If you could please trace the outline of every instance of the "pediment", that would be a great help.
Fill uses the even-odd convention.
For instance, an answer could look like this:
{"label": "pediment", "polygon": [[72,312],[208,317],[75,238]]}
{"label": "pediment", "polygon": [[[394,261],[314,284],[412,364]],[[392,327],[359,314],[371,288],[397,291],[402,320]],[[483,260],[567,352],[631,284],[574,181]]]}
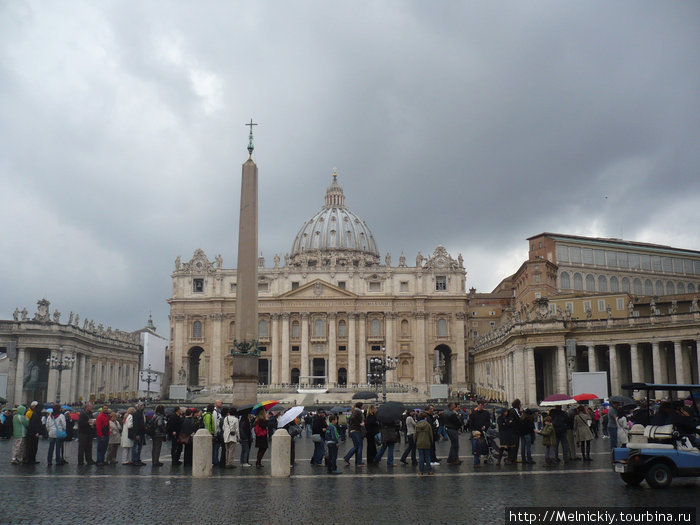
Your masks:
{"label": "pediment", "polygon": [[306,299],[331,299],[336,298],[340,299],[357,298],[357,295],[326,282],[319,279],[316,279],[284,294],[280,295],[280,299],[292,298],[297,299],[301,298]]}

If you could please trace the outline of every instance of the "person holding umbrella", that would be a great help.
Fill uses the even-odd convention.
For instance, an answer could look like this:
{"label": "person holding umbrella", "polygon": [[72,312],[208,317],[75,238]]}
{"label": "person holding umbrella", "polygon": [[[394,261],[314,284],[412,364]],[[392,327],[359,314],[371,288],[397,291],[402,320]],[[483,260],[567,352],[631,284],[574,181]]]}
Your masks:
{"label": "person holding umbrella", "polygon": [[256,468],[262,468],[262,459],[268,447],[268,437],[267,412],[262,407],[258,411],[254,428],[255,438],[255,444],[258,451],[257,453]]}
{"label": "person holding umbrella", "polygon": [[382,404],[377,412],[377,418],[380,424],[380,430],[382,446],[374,458],[374,463],[379,463],[384,452],[388,449],[387,466],[394,466],[394,459],[393,455],[395,443],[399,442],[399,433],[401,425],[401,417],[404,410],[403,404],[399,402],[388,402]]}
{"label": "person holding umbrella", "polygon": [[304,406],[295,406],[285,411],[279,418],[277,422],[277,428],[283,428],[287,431],[291,438],[290,463],[290,467],[293,468],[295,463],[295,442],[297,437],[301,435],[302,430],[299,424],[299,418],[304,410]]}

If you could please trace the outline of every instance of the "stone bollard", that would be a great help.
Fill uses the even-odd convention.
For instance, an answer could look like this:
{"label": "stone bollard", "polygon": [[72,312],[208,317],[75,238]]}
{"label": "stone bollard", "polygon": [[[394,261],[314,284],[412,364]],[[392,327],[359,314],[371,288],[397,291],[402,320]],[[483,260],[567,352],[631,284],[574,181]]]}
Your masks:
{"label": "stone bollard", "polygon": [[290,462],[291,454],[291,437],[285,429],[281,428],[276,430],[271,439],[271,473],[272,477],[289,477],[291,472]]}
{"label": "stone bollard", "polygon": [[193,460],[192,471],[193,477],[212,477],[212,453],[213,445],[212,436],[207,429],[200,429],[193,435]]}

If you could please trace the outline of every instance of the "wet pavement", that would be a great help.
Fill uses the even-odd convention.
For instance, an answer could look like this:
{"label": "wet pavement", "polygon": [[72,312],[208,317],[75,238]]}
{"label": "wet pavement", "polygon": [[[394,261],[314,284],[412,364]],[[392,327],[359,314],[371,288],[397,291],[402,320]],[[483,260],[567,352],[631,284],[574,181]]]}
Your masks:
{"label": "wet pavement", "polygon": [[[152,467],[150,463],[150,440],[144,449],[145,467],[118,466],[104,467],[76,465],[77,441],[68,444],[65,455],[70,464],[62,466],[46,466],[47,442],[42,440],[37,457],[41,464],[30,466],[10,464],[11,441],[0,441],[0,491],[3,501],[0,511],[0,523],[207,523],[345,523],[359,520],[366,523],[503,523],[505,506],[581,506],[591,509],[607,506],[640,507],[696,505],[700,502],[700,482],[693,478],[676,479],[669,490],[652,490],[645,483],[638,487],[628,487],[611,471],[607,440],[595,440],[593,449],[594,462],[577,461],[551,469],[543,467],[543,449],[540,443],[535,444],[535,465],[488,465],[474,470],[466,436],[461,436],[460,454],[464,462],[458,466],[440,465],[432,477],[418,477],[416,467],[398,463],[402,445],[398,447],[397,466],[387,467],[385,457],[380,466],[346,467],[341,456],[352,446],[349,440],[340,447],[339,464],[342,475],[327,475],[325,468],[310,466],[309,461],[314,444],[306,436],[296,442],[297,461],[291,478],[275,479],[270,477],[269,450],[263,468],[214,469],[212,478],[192,479],[190,468],[170,465],[169,444],[163,446],[162,467]],[[445,458],[450,444],[441,441],[437,447],[438,457]]]}

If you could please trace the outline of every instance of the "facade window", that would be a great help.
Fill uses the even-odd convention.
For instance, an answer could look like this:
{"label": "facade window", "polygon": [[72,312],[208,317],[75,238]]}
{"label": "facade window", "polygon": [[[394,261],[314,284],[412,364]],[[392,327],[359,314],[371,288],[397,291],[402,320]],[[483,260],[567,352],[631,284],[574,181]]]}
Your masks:
{"label": "facade window", "polygon": [[675,286],[673,282],[669,281],[666,284],[666,293],[669,295],[671,295],[675,294]]}
{"label": "facade window", "polygon": [[668,272],[669,273],[673,271],[673,266],[672,259],[669,257],[662,257],[662,268],[664,272]]}
{"label": "facade window", "polygon": [[297,345],[292,345],[291,347],[291,351],[294,352],[298,352],[300,351],[300,347]]}
{"label": "facade window", "polygon": [[236,283],[230,283],[230,292],[231,294],[235,294],[236,293],[237,285]]}
{"label": "facade window", "polygon": [[193,323],[192,332],[192,337],[196,339],[202,338],[202,325],[201,321],[196,321]]}
{"label": "facade window", "polygon": [[346,282],[344,281],[339,281],[338,284],[338,288],[345,290],[346,288]]}
{"label": "facade window", "polygon": [[568,247],[566,246],[561,245],[557,245],[556,249],[557,261],[562,262],[568,262],[569,260],[568,251]]}
{"label": "facade window", "polygon": [[618,266],[621,268],[628,268],[629,266],[628,258],[628,254],[625,252],[619,252],[618,255]]}
{"label": "facade window", "polygon": [[578,247],[570,247],[569,249],[570,259],[572,263],[580,263],[581,261],[581,249]]}
{"label": "facade window", "polygon": [[630,293],[630,282],[629,278],[625,277],[622,280],[622,290],[623,292]]}
{"label": "facade window", "polygon": [[496,325],[495,321],[490,321],[489,323],[490,327],[495,327],[495,323]]}
{"label": "facade window", "polygon": [[693,273],[693,261],[689,259],[684,259],[683,262],[683,269],[684,273],[688,275],[692,275]]}
{"label": "facade window", "polygon": [[338,323],[338,336],[341,338],[346,338],[347,336],[347,325],[345,320],[340,320]]}
{"label": "facade window", "polygon": [[574,290],[579,291],[583,291],[583,279],[581,274],[577,272],[577,273],[574,274],[573,278],[574,284],[573,286]]}
{"label": "facade window", "polygon": [[538,274],[536,274],[535,277],[535,283],[540,283],[541,281],[541,276]]}
{"label": "facade window", "polygon": [[607,266],[610,267],[614,268],[618,266],[617,261],[617,252],[613,251],[606,251]]}
{"label": "facade window", "polygon": [[479,333],[477,332],[479,331],[474,330],[473,333],[473,337],[474,339],[478,338]]}
{"label": "facade window", "polygon": [[549,311],[550,315],[556,315],[556,304],[554,303],[549,303]]}
{"label": "facade window", "polygon": [[344,352],[347,351],[347,347],[344,345],[339,345],[338,347],[338,351],[340,352]]}
{"label": "facade window", "polygon": [[294,290],[298,289],[300,284],[299,281],[292,281],[291,285],[291,289]]}
{"label": "facade window", "polygon": [[371,347],[371,351],[375,351],[377,352],[381,351],[381,346],[377,345],[372,345]]}
{"label": "facade window", "polygon": [[195,278],[197,279],[193,279],[193,292],[198,293],[202,293],[204,290],[204,279],[200,278]]}
{"label": "facade window", "polygon": [[584,300],[583,305],[584,312],[591,310],[591,301],[585,301]]}
{"label": "facade window", "polygon": [[447,280],[446,276],[436,276],[436,278],[435,287],[436,291],[445,291],[447,288]]}
{"label": "facade window", "polygon": [[377,319],[372,319],[370,323],[370,335],[373,337],[377,337],[381,336],[381,324],[379,320]]}
{"label": "facade window", "polygon": [[633,282],[633,286],[634,292],[635,294],[640,295],[642,294],[642,283],[640,279],[639,278],[635,278]]}
{"label": "facade window", "polygon": [[683,271],[683,260],[679,258],[673,258],[673,271],[676,273],[682,273]]}
{"label": "facade window", "polygon": [[605,254],[604,250],[595,250],[594,253],[595,261],[595,265],[598,266],[605,266]]}
{"label": "facade window", "polygon": [[685,292],[685,287],[683,283],[678,283],[677,288],[677,293],[680,294],[684,294]]}
{"label": "facade window", "polygon": [[661,280],[657,280],[655,285],[656,295],[660,296],[664,295],[664,286]]}
{"label": "facade window", "polygon": [[592,274],[588,274],[586,277],[586,291],[595,291],[595,279]]}
{"label": "facade window", "polygon": [[441,318],[439,318],[437,324],[437,332],[438,337],[448,337],[447,323],[445,319]]}
{"label": "facade window", "polygon": [[258,292],[261,293],[267,293],[269,288],[269,283],[265,282],[260,282],[262,283],[258,283]]}
{"label": "facade window", "polygon": [[573,314],[573,302],[566,302],[565,309],[569,314]]}
{"label": "facade window", "polygon": [[598,300],[598,311],[601,312],[605,311],[606,309],[606,301],[604,300]]}
{"label": "facade window", "polygon": [[688,290],[687,288],[688,293],[694,293],[696,292],[696,288],[694,284],[693,283],[689,283],[688,286]]}
{"label": "facade window", "polygon": [[313,333],[314,337],[324,337],[325,335],[325,323],[323,319],[315,319],[314,322],[313,329]]}
{"label": "facade window", "polygon": [[372,292],[377,292],[381,291],[381,282],[377,281],[373,281],[369,282],[369,291]]}
{"label": "facade window", "polygon": [[644,291],[645,295],[650,296],[654,294],[653,289],[653,285],[651,281],[652,280],[646,279],[644,285],[645,289]]}
{"label": "facade window", "polygon": [[489,315],[493,316],[495,315],[495,311],[491,311],[490,310]]}
{"label": "facade window", "polygon": [[291,325],[292,331],[292,338],[297,339],[300,337],[300,325],[299,321],[296,320],[292,322],[292,327]]}
{"label": "facade window", "polygon": [[400,284],[400,292],[408,292],[409,290],[409,285],[408,281],[401,281]]}
{"label": "facade window", "polygon": [[640,259],[639,254],[634,254],[630,253],[628,259],[630,268],[633,269],[640,269],[641,265],[640,264]]}
{"label": "facade window", "polygon": [[540,299],[541,297],[541,292],[535,292],[535,297],[536,299]]}
{"label": "facade window", "polygon": [[617,298],[616,300],[616,304],[617,310],[623,310],[624,308],[624,299],[622,298]]}
{"label": "facade window", "polygon": [[571,287],[570,277],[568,273],[569,272],[562,272],[560,276],[560,288],[566,290],[570,289]]}
{"label": "facade window", "polygon": [[641,269],[643,270],[647,270],[647,271],[651,270],[651,259],[650,255],[644,254],[643,253],[640,257],[641,263]]}
{"label": "facade window", "polygon": [[593,252],[593,250],[589,248],[586,248],[582,249],[582,259],[584,264],[588,265],[592,265],[594,261]]}
{"label": "facade window", "polygon": [[261,352],[265,352],[267,351],[267,347],[265,346],[260,346],[258,347]]}
{"label": "facade window", "polygon": [[653,271],[659,271],[659,273],[662,269],[661,258],[660,256],[651,256],[651,267]]}
{"label": "facade window", "polygon": [[404,319],[402,319],[400,327],[402,337],[403,336],[408,336],[409,334],[409,324],[408,320]]}
{"label": "facade window", "polygon": [[607,280],[606,276],[602,275],[598,275],[598,291],[601,292],[607,292],[608,290]]}
{"label": "facade window", "polygon": [[260,319],[258,325],[258,336],[260,339],[269,337],[268,336],[268,325],[267,320],[264,319]]}

